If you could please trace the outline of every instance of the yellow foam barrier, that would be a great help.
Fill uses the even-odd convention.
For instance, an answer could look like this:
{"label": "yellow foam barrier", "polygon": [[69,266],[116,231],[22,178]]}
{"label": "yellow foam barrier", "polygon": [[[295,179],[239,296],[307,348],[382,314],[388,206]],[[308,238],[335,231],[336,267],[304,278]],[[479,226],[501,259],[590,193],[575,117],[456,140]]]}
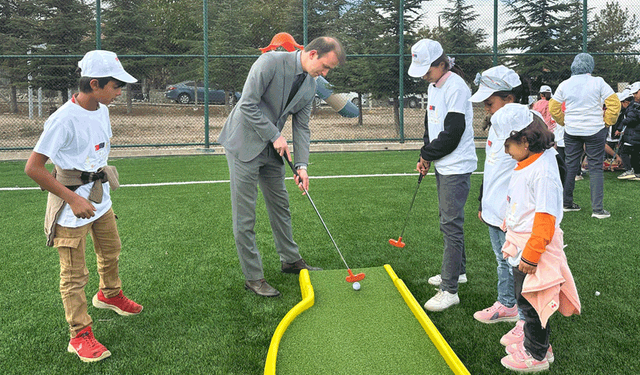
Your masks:
{"label": "yellow foam barrier", "polygon": [[471,374],[469,372],[429,318],[423,309],[401,279],[399,279],[389,264],[385,264],[384,267],[390,276],[393,282],[405,301],[432,341],[455,375]]}
{"label": "yellow foam barrier", "polygon": [[266,361],[264,375],[275,375],[276,371],[276,361],[279,344],[284,333],[292,321],[301,313],[314,305],[315,299],[314,291],[310,281],[309,273],[307,269],[302,269],[299,275],[299,279],[302,297],[302,300],[289,311],[278,325],[272,338],[268,352]]}
{"label": "yellow foam barrier", "polygon": [[[389,264],[385,264],[384,267],[404,300],[424,329],[452,371],[457,375],[471,375],[461,361],[445,340],[401,279],[399,279],[392,268]],[[302,300],[287,313],[277,327],[271,341],[266,360],[264,375],[276,375],[276,361],[279,344],[284,333],[290,324],[298,315],[312,306],[315,301],[314,291],[310,281],[308,270],[304,269],[300,272],[299,278],[302,296]]]}

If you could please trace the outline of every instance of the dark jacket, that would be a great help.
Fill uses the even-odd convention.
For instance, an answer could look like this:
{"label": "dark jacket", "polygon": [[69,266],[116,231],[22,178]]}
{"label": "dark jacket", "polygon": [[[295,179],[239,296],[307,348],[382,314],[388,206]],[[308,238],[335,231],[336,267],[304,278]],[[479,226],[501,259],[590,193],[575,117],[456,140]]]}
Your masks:
{"label": "dark jacket", "polygon": [[640,103],[634,101],[628,106],[626,111],[625,116],[620,122],[621,129],[625,129],[623,139],[623,141],[632,145],[640,145]]}

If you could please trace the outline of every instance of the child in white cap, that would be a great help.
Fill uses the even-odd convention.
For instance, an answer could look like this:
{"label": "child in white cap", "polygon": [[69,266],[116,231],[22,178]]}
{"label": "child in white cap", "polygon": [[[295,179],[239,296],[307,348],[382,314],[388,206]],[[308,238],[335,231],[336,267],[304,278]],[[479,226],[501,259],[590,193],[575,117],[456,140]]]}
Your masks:
{"label": "child in white cap", "polygon": [[556,122],[553,119],[549,111],[549,100],[552,96],[552,90],[550,86],[546,85],[541,85],[539,92],[539,99],[533,104],[532,109],[540,113],[542,116],[549,129],[549,130],[553,132],[556,126]]}
{"label": "child in white cap", "polygon": [[[102,50],[95,50],[87,53],[78,64],[81,74],[79,82],[79,92],[50,116],[44,125],[44,130],[26,164],[25,171],[42,189],[49,191],[45,221],[45,232],[48,246],[57,247],[60,260],[60,291],[71,336],[67,351],[77,354],[83,362],[99,361],[110,356],[109,350],[95,339],[92,330],[92,320],[87,311],[87,302],[84,290],[89,276],[85,260],[86,235],[91,234],[95,250],[100,280],[99,289],[91,301],[95,307],[110,309],[121,315],[134,315],[140,313],[143,307],[124,296],[121,287],[118,265],[121,244],[109,192],[119,186],[117,172],[114,167],[107,165],[112,134],[108,105],[120,95],[122,86],[138,81],[125,71],[115,53]],[[49,158],[54,164],[53,173],[48,172],[44,165]]]}
{"label": "child in white cap", "polygon": [[[484,323],[507,322],[515,322],[519,320],[515,297],[512,269],[502,255],[502,247],[505,241],[505,233],[500,227],[505,217],[506,203],[506,192],[512,172],[517,163],[504,150],[504,142],[513,131],[521,130],[534,120],[534,114],[525,104],[517,104],[528,97],[523,91],[523,85],[517,73],[511,69],[501,65],[489,69],[476,76],[475,82],[479,87],[477,92],[470,98],[471,102],[484,103],[485,109],[491,117],[491,125],[488,131],[483,178],[479,199],[480,203],[478,218],[488,226],[490,240],[498,266],[497,300],[493,305],[474,314],[475,319]],[[500,341],[506,345],[522,339],[522,326],[523,320]]]}
{"label": "child in white cap", "polygon": [[506,346],[505,350],[508,355],[502,358],[501,362],[504,367],[519,372],[537,372],[546,370],[554,360],[553,352],[549,341],[551,330],[548,319],[557,311],[566,316],[580,313],[581,306],[575,284],[563,248],[563,233],[560,227],[563,215],[562,206],[562,185],[556,152],[553,147],[553,135],[542,121],[534,120],[522,130],[512,132],[504,143],[504,149],[517,163],[508,184],[506,214],[502,228],[506,230],[506,239],[502,251],[512,269],[517,303],[525,322],[523,327],[524,340]]}
{"label": "child in white cap", "polygon": [[477,169],[477,162],[474,141],[472,105],[468,100],[472,94],[461,76],[452,71],[462,72],[446,55],[439,42],[424,38],[412,46],[412,63],[408,71],[409,76],[425,79],[429,84],[427,109],[425,120],[424,143],[416,169],[425,176],[433,162],[434,166],[439,205],[440,228],[444,238],[443,260],[440,274],[428,279],[430,284],[439,286],[437,294],[426,302],[424,308],[430,311],[441,311],[459,302],[458,291],[458,282],[466,282],[466,261],[463,226],[464,222],[464,206],[469,195],[471,173]]}
{"label": "child in white cap", "polygon": [[[476,76],[475,82],[480,88],[471,98],[472,102],[484,103],[485,109],[491,117],[491,125],[488,131],[483,178],[480,195],[479,219],[487,225],[494,255],[498,265],[497,300],[493,305],[474,314],[475,319],[484,323],[507,322],[517,322],[515,327],[503,336],[500,341],[505,346],[524,341],[524,318],[517,308],[512,267],[503,256],[502,249],[507,235],[501,227],[506,216],[507,198],[507,189],[517,162],[505,152],[504,141],[514,132],[520,131],[535,121],[546,127],[543,118],[538,112],[530,110],[524,102],[527,98],[527,91],[516,72],[502,65],[489,69]],[[562,161],[557,164],[563,165]]]}

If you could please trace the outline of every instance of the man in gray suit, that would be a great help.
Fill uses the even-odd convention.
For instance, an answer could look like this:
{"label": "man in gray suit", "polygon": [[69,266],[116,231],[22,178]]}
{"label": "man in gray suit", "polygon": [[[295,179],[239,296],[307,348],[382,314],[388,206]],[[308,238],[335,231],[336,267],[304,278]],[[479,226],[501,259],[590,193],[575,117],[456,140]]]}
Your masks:
{"label": "man in gray suit", "polygon": [[245,288],[259,295],[268,297],[279,296],[279,292],[265,281],[260,253],[257,248],[254,227],[256,216],[257,185],[260,186],[266,205],[276,248],[282,264],[282,273],[299,273],[301,269],[320,270],[306,264],[299,253],[298,245],[293,241],[288,193],[284,184],[285,172],[282,156],[292,159],[287,141],[280,133],[288,117],[292,114],[292,129],[295,165],[299,175],[296,181],[301,190],[308,189],[309,180],[306,168],[308,163],[310,138],[309,123],[312,101],[315,95],[315,76],[325,76],[329,71],[345,61],[345,54],[338,40],[327,37],[320,37],[309,43],[303,51],[287,52],[271,52],[261,55],[253,65],[246,80],[241,98],[230,114],[221,132],[218,140],[225,148],[230,174],[230,181],[234,237],[240,262],[245,278]]}

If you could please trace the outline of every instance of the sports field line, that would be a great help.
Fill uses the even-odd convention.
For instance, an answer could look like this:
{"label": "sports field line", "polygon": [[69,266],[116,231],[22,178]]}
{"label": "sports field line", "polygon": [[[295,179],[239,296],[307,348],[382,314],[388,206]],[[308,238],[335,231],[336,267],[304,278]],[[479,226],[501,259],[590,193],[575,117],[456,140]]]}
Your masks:
{"label": "sports field line", "polygon": [[[174,182],[153,183],[137,184],[123,184],[119,187],[149,187],[164,186],[183,185],[208,184],[229,183],[229,180],[209,180],[207,181],[196,181]],[[317,179],[326,179],[349,178],[359,178],[382,177],[394,177],[417,176],[417,173],[410,174],[406,173],[400,173],[396,174],[383,174],[349,175],[319,176],[310,176],[310,180]],[[0,187],[0,191],[12,191],[35,190],[40,190],[40,187]],[[472,175],[480,175],[484,172],[473,172]],[[428,173],[427,176],[432,176],[436,173]],[[292,180],[294,177],[287,177],[286,180]]]}

